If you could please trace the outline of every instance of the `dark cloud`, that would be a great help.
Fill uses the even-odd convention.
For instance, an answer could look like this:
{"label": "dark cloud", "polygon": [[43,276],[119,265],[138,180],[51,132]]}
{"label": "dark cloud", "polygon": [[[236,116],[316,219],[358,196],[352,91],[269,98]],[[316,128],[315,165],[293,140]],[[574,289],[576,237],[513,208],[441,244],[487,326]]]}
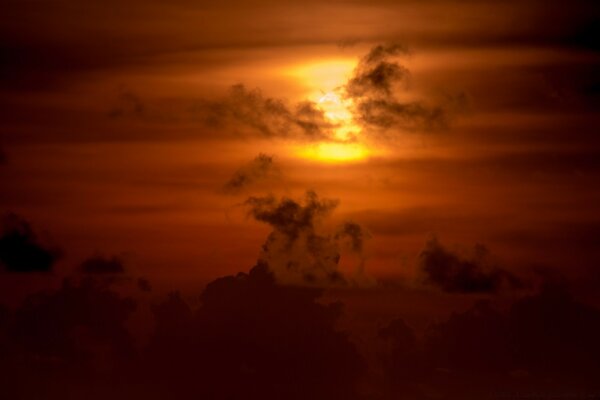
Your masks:
{"label": "dark cloud", "polygon": [[489,301],[479,301],[466,311],[454,313],[447,320],[431,325],[423,337],[417,337],[409,326],[401,319],[394,320],[380,331],[380,336],[388,345],[382,356],[384,372],[384,398],[427,398],[431,392],[445,398],[475,399],[489,396],[490,391],[499,390],[504,393],[555,393],[575,388],[581,394],[599,390],[596,377],[600,370],[600,344],[597,339],[600,331],[600,310],[575,300],[563,286],[545,285],[538,293],[517,299],[506,311]]}
{"label": "dark cloud", "polygon": [[342,223],[335,234],[335,238],[340,240],[348,237],[350,246],[352,250],[358,253],[362,253],[363,251],[365,240],[369,239],[370,235],[362,226],[357,223],[349,221],[345,221],[347,222]]}
{"label": "dark cloud", "polygon": [[15,214],[10,213],[4,216],[2,222],[2,229],[0,239],[0,267],[9,272],[48,272],[52,270],[53,266],[59,255],[59,251],[42,244],[28,222]]}
{"label": "dark cloud", "polygon": [[358,382],[365,370],[365,364],[346,334],[336,330],[335,325],[342,312],[341,303],[326,304],[320,300],[322,292],[315,288],[280,286],[265,265],[258,265],[249,272],[221,278],[209,283],[200,297],[202,306],[194,310],[178,293],[171,293],[166,300],[153,306],[154,326],[147,344],[136,346],[128,327],[137,305],[133,300],[120,294],[95,277],[64,281],[60,288],[31,295],[14,311],[0,307],[0,370],[5,378],[0,393],[11,398],[63,398],[71,395],[78,398],[137,398],[196,397],[216,399],[246,398],[251,399],[282,399],[333,398],[356,399]]}
{"label": "dark cloud", "polygon": [[90,274],[123,274],[125,271],[122,261],[119,257],[115,256],[111,257],[108,257],[100,255],[96,255],[82,262],[80,268],[83,273]]}
{"label": "dark cloud", "polygon": [[408,53],[408,49],[398,44],[390,45],[378,45],[372,48],[368,54],[364,56],[354,71],[354,75],[347,83],[345,89],[348,95],[352,97],[360,97],[372,94],[379,94],[387,96],[391,96],[394,89],[402,83],[406,84],[410,77],[410,73],[407,68],[397,63],[388,61],[390,57]]}
{"label": "dark cloud", "polygon": [[[269,224],[273,228],[262,248],[259,260],[267,264],[274,273],[278,280],[289,283],[323,285],[350,283],[361,283],[365,278],[363,268],[364,261],[362,252],[363,242],[367,235],[358,224],[349,222],[343,224],[333,233],[326,233],[322,226],[323,220],[334,210],[338,203],[336,200],[319,199],[316,193],[308,191],[303,203],[287,198],[277,199],[273,196],[261,197],[250,197],[245,203],[249,210],[249,214],[258,221]],[[349,240],[351,250],[359,254],[360,262],[354,277],[346,277],[338,269],[341,253],[341,244],[345,239]]]}
{"label": "dark cloud", "polygon": [[379,129],[395,128],[405,130],[429,130],[441,128],[447,125],[453,107],[450,103],[465,102],[464,94],[446,104],[438,103],[430,104],[420,101],[400,100],[400,92],[405,90],[409,87],[410,71],[396,61],[396,56],[408,53],[408,48],[398,44],[390,45],[379,45],[371,49],[369,53],[361,59],[351,78],[344,87],[345,95],[353,100],[355,116],[359,122],[368,127]]}
{"label": "dark cloud", "polygon": [[432,238],[426,244],[419,256],[419,269],[424,274],[425,282],[448,292],[466,293],[489,292],[495,292],[505,285],[512,288],[522,287],[522,281],[509,272],[490,263],[488,250],[482,245],[476,245],[473,250],[473,254],[465,257],[446,249],[436,238]]}
{"label": "dark cloud", "polygon": [[[356,384],[364,367],[363,362],[346,336],[334,329],[334,324],[340,315],[340,305],[336,303],[327,305],[316,302],[320,295],[319,290],[278,285],[266,266],[258,264],[248,274],[243,273],[218,279],[208,285],[201,296],[202,306],[194,312],[177,294],[173,294],[166,302],[156,307],[156,334],[150,343],[149,352],[157,357],[151,363],[158,371],[157,381],[163,381],[168,387],[212,399],[240,398],[259,399],[356,398]],[[172,368],[181,368],[175,374],[167,375]]]}
{"label": "dark cloud", "polygon": [[147,107],[146,105],[139,95],[128,89],[121,87],[118,96],[118,104],[116,105],[110,110],[108,115],[112,118],[120,118],[126,116],[131,116],[141,118],[145,117],[147,111]]}
{"label": "dark cloud", "polygon": [[600,343],[598,339],[600,332],[600,311],[596,308],[582,303],[574,298],[563,285],[547,285],[542,288],[540,294],[523,298],[512,306],[508,317],[508,321],[512,336],[510,346],[516,363],[531,373],[557,378],[564,377],[568,379],[585,379],[597,375],[600,371]]}
{"label": "dark cloud", "polygon": [[245,190],[246,188],[262,181],[268,180],[277,177],[280,173],[279,167],[275,164],[273,156],[268,155],[261,153],[249,163],[237,170],[230,179],[223,187],[223,192],[227,194],[237,194]]}
{"label": "dark cloud", "polygon": [[277,199],[273,196],[261,197],[251,197],[246,200],[246,204],[249,208],[249,212],[256,220],[267,223],[290,238],[290,240],[295,240],[301,232],[307,229],[313,230],[318,219],[324,217],[332,212],[337,206],[339,202],[335,200],[328,199],[320,200],[315,192],[307,191],[304,205],[303,205],[289,198]]}
{"label": "dark cloud", "polygon": [[313,102],[303,102],[291,107],[282,100],[265,97],[259,89],[248,90],[244,85],[239,84],[231,87],[227,97],[219,101],[202,101],[197,103],[194,110],[205,123],[213,127],[228,127],[240,130],[249,129],[253,133],[269,138],[287,138],[301,140],[318,140],[331,139],[331,123],[327,121],[322,111],[318,109]]}
{"label": "dark cloud", "polygon": [[138,278],[137,281],[137,285],[140,290],[144,292],[148,292],[152,291],[152,286],[149,280],[145,278]]}
{"label": "dark cloud", "polygon": [[58,291],[51,293],[41,293],[28,298],[16,314],[14,332],[20,339],[20,344],[31,351],[35,351],[41,356],[78,359],[92,354],[83,354],[93,350],[80,347],[85,343],[85,338],[78,338],[71,342],[67,339],[78,333],[92,335],[90,339],[104,341],[111,346],[117,355],[129,356],[133,355],[133,344],[123,325],[135,308],[133,300],[121,297],[93,279],[85,279],[78,284],[66,280]]}
{"label": "dark cloud", "polygon": [[400,393],[411,398],[419,398],[423,391],[418,389],[424,375],[427,371],[417,339],[417,337],[412,328],[401,318],[396,318],[378,331],[378,335],[387,345],[384,352],[380,355],[384,374],[384,382],[380,390],[387,394],[396,395]]}
{"label": "dark cloud", "polygon": [[[4,333],[11,345],[6,353],[0,356],[0,369],[6,379],[0,392],[12,398],[60,398],[81,389],[81,396],[89,398],[96,388],[101,377],[118,385],[119,376],[124,373],[122,366],[129,365],[137,357],[133,339],[124,325],[136,308],[135,302],[110,290],[102,283],[89,278],[78,283],[66,280],[58,290],[30,295],[17,310],[9,314],[3,327],[0,320],[0,341]],[[74,380],[80,381],[78,385],[73,384]]]}
{"label": "dark cloud", "polygon": [[485,370],[506,370],[510,368],[510,355],[508,351],[509,327],[503,315],[488,301],[480,301],[467,311],[453,314],[448,320],[432,326],[427,336],[428,356],[432,358],[432,362],[437,366],[474,372]]}

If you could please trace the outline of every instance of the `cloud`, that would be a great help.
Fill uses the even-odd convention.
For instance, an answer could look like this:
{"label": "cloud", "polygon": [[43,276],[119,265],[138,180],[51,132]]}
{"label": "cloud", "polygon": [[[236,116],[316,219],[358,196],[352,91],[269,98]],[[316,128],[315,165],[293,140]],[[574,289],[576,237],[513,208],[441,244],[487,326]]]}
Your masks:
{"label": "cloud", "polygon": [[[315,192],[308,191],[303,202],[287,198],[277,199],[273,196],[247,198],[245,203],[251,216],[258,221],[269,224],[273,229],[263,245],[259,260],[269,266],[279,281],[288,283],[301,284],[324,285],[356,283],[365,278],[363,271],[364,260],[362,252],[364,241],[368,235],[357,223],[345,222],[333,233],[323,232],[322,225],[325,218],[331,214],[338,204],[338,200],[320,199]],[[359,254],[361,260],[354,277],[344,276],[338,268],[341,256],[341,246],[345,240],[349,240],[351,250]]]}
{"label": "cloud", "polygon": [[419,267],[425,278],[425,282],[430,285],[435,286],[447,292],[466,293],[495,292],[505,285],[514,288],[522,287],[523,283],[519,279],[509,272],[493,265],[488,262],[489,254],[488,250],[482,245],[476,245],[473,250],[473,256],[465,257],[445,249],[436,238],[432,238],[426,244],[419,256]]}
{"label": "cloud", "polygon": [[[338,332],[333,326],[342,313],[339,303],[323,304],[317,301],[321,292],[315,289],[277,285],[272,274],[264,264],[259,264],[249,272],[221,278],[209,283],[201,296],[202,306],[195,312],[175,293],[165,302],[155,307],[156,331],[148,349],[155,358],[150,359],[153,367],[158,369],[157,381],[163,380],[175,390],[184,387],[184,393],[195,393],[207,398],[292,399],[325,398],[356,398],[356,384],[364,368],[364,363],[345,334]],[[166,369],[181,368],[182,374],[165,375]]]}
{"label": "cloud", "polygon": [[597,338],[600,333],[600,309],[579,302],[571,296],[564,286],[545,285],[539,292],[516,299],[510,307],[499,306],[489,301],[478,301],[467,310],[453,313],[448,319],[430,325],[422,337],[417,337],[411,327],[399,317],[380,330],[380,337],[388,345],[382,356],[384,377],[383,398],[426,398],[428,394],[435,393],[444,398],[482,398],[489,395],[491,388],[502,388],[503,392],[542,393],[549,390],[548,383],[552,382],[551,391],[556,392],[578,388],[580,393],[595,392],[598,388],[596,377],[600,371],[600,343]]}
{"label": "cloud", "polygon": [[117,356],[132,356],[134,351],[132,341],[123,324],[135,309],[135,304],[132,299],[124,298],[92,279],[84,279],[79,285],[65,279],[61,288],[54,292],[33,295],[26,299],[22,307],[16,312],[14,332],[20,337],[19,344],[30,351],[36,351],[39,355],[80,360],[81,356],[92,356],[92,348],[85,348],[86,340],[81,337],[71,341],[68,340],[77,334],[90,335],[90,340],[100,340],[109,345]]}
{"label": "cloud", "polygon": [[276,177],[280,174],[280,170],[276,164],[275,164],[273,156],[272,156],[261,153],[250,162],[236,171],[223,187],[223,192],[227,194],[238,194],[253,185]]}
{"label": "cloud", "polygon": [[248,90],[244,85],[239,84],[231,87],[227,96],[220,100],[211,101],[207,100],[198,102],[193,109],[204,123],[212,127],[224,127],[250,130],[250,132],[268,138],[282,138],[313,141],[332,139],[331,131],[332,125],[325,117],[323,112],[317,108],[315,103],[306,101],[297,104],[290,108],[283,100],[265,97],[259,89]]}
{"label": "cloud", "polygon": [[[345,95],[353,100],[355,118],[362,124],[370,128],[382,130],[390,128],[415,131],[420,130],[431,130],[446,127],[452,110],[449,104],[428,104],[422,101],[410,100],[399,100],[399,92],[408,88],[410,79],[410,71],[395,60],[396,56],[408,54],[408,48],[398,44],[389,45],[379,45],[372,48],[370,52],[361,59],[352,76],[344,87]],[[465,101],[463,94],[452,101]]]}
{"label": "cloud", "polygon": [[378,45],[372,48],[368,54],[364,56],[355,70],[354,75],[348,82],[345,89],[348,95],[352,97],[359,97],[370,94],[379,94],[390,96],[398,84],[406,83],[410,76],[409,70],[405,67],[394,62],[390,62],[388,58],[401,54],[407,54],[408,50],[400,45],[394,44],[392,45]]}
{"label": "cloud", "polygon": [[381,353],[381,359],[386,385],[383,387],[384,391],[396,394],[400,392],[407,398],[419,398],[420,391],[419,385],[425,373],[426,369],[422,357],[416,335],[411,327],[402,319],[402,318],[398,318],[393,320],[378,331],[378,336],[387,344],[386,351]]}
{"label": "cloud", "polygon": [[148,292],[152,291],[152,286],[149,280],[145,278],[138,278],[137,281],[137,285],[140,290],[144,292]]}
{"label": "cloud", "polygon": [[119,89],[118,100],[118,104],[111,109],[108,114],[110,118],[120,118],[126,116],[131,116],[141,118],[147,115],[147,106],[140,97],[141,96],[126,88],[122,87]]}
{"label": "cloud", "polygon": [[[97,394],[94,382],[105,379],[118,386],[119,377],[132,376],[121,367],[126,364],[130,368],[136,356],[133,337],[129,333],[125,324],[137,306],[133,300],[108,289],[105,285],[89,277],[77,283],[66,279],[58,290],[40,292],[29,296],[17,310],[8,313],[4,325],[0,314],[0,368],[7,379],[3,382],[2,393],[10,398],[59,398],[78,390]],[[2,352],[2,335],[10,345],[6,352]],[[79,389],[72,384],[76,373]]]}
{"label": "cloud", "polygon": [[15,214],[10,213],[4,216],[2,223],[2,229],[0,239],[0,266],[9,272],[48,272],[52,270],[53,266],[59,255],[59,250],[51,248],[41,243],[28,222]]}
{"label": "cloud", "polygon": [[137,306],[136,302],[114,290],[95,276],[74,280],[65,279],[60,287],[31,295],[14,311],[0,306],[0,369],[6,378],[1,394],[14,398],[60,398],[70,393],[83,398],[135,398],[196,397],[216,399],[246,398],[251,399],[290,399],[329,398],[357,399],[357,385],[365,370],[365,363],[345,333],[337,330],[335,326],[342,313],[341,304],[321,302],[322,291],[315,288],[280,286],[265,265],[258,264],[249,272],[220,278],[208,284],[200,296],[200,308],[191,307],[178,293],[171,293],[164,301],[152,306],[153,322],[148,341],[137,346],[128,328]]}
{"label": "cloud", "polygon": [[90,274],[122,274],[126,271],[121,260],[121,259],[116,256],[111,257],[107,257],[100,255],[96,255],[82,262],[80,268],[83,273]]}
{"label": "cloud", "polygon": [[562,377],[593,374],[599,369],[600,344],[597,339],[600,328],[600,311],[575,300],[564,287],[546,286],[537,294],[524,297],[515,302],[507,313],[500,312],[488,302],[479,303],[464,313],[456,313],[447,321],[434,326],[429,337],[430,355],[434,358],[434,362],[456,369],[479,371],[483,369],[503,370],[507,371],[517,368],[523,369],[534,375],[547,377],[552,376]]}

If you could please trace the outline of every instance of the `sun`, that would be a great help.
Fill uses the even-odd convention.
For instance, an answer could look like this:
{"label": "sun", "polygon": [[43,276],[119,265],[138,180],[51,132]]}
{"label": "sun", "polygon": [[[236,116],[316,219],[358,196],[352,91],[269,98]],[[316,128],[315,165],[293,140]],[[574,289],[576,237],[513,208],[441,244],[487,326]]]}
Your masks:
{"label": "sun", "polygon": [[357,62],[344,59],[340,60],[323,61],[294,68],[293,73],[294,77],[304,83],[311,92],[309,96],[310,100],[315,102],[316,106],[323,114],[332,127],[333,141],[295,147],[294,153],[300,157],[322,162],[333,163],[359,161],[368,157],[370,153],[369,149],[360,142],[361,132],[361,127],[357,124],[351,111],[353,107],[352,100],[342,96],[341,89],[350,76]]}
{"label": "sun", "polygon": [[333,163],[345,161],[361,160],[367,157],[368,155],[366,148],[362,145],[350,143],[322,143],[310,146],[306,146],[299,148],[297,154],[301,157],[324,162],[329,162]]}
{"label": "sun", "polygon": [[331,91],[324,94],[317,102],[317,106],[323,113],[326,119],[334,125],[334,134],[335,138],[341,141],[347,141],[360,133],[360,127],[355,124],[350,110],[351,105],[351,101],[347,99],[342,99],[335,91]]}

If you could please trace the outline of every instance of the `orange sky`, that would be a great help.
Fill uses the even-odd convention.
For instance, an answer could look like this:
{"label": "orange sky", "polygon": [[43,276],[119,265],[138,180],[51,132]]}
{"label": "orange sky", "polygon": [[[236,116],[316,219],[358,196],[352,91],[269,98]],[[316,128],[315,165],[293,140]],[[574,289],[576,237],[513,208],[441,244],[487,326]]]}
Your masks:
{"label": "orange sky", "polygon": [[[241,204],[247,196],[269,193],[300,198],[307,189],[340,201],[333,220],[353,219],[372,233],[367,247],[368,271],[374,276],[411,276],[424,242],[433,234],[452,247],[483,243],[514,270],[535,263],[568,265],[568,272],[582,273],[599,257],[589,236],[598,231],[597,152],[597,48],[581,36],[587,27],[586,4],[563,15],[554,7],[531,2],[466,2],[459,5],[439,1],[394,3],[378,2],[283,4],[262,1],[206,6],[182,2],[99,3],[76,4],[64,0],[56,8],[37,2],[35,13],[16,2],[7,7],[3,29],[8,57],[3,72],[1,144],[6,161],[0,170],[3,209],[21,214],[66,249],[60,265],[67,270],[92,253],[123,254],[134,267],[160,281],[205,280],[252,266],[269,228],[247,217]],[[401,43],[403,50],[388,60],[409,70],[409,77],[394,89],[398,99],[444,109],[444,127],[392,126],[381,131],[362,125],[343,91],[363,57],[377,44]],[[280,101],[291,110],[305,100],[324,111],[335,141],[356,133],[357,141],[346,145],[302,136],[297,126],[264,134],[251,120],[213,115],[216,107],[228,107],[230,88],[238,83],[262,99]],[[252,185],[233,196],[220,192],[225,181],[260,153],[271,155],[282,175],[276,180]],[[36,30],[21,29],[23,21],[36,26]]]}
{"label": "orange sky", "polygon": [[0,20],[0,373],[10,385],[0,384],[0,398],[71,398],[342,399],[346,400],[526,398],[597,398],[600,367],[600,268],[600,83],[599,8],[596,0],[423,0],[237,0],[212,2],[188,0],[4,0]]}

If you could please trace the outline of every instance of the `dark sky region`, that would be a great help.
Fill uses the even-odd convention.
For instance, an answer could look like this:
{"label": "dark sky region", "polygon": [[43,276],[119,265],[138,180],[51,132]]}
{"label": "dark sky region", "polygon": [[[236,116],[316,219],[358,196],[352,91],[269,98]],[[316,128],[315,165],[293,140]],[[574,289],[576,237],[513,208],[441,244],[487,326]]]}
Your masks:
{"label": "dark sky region", "polygon": [[343,1],[55,0],[4,0],[0,21],[0,399],[296,399],[300,400],[483,399],[600,399],[600,88],[600,6],[593,0]]}

